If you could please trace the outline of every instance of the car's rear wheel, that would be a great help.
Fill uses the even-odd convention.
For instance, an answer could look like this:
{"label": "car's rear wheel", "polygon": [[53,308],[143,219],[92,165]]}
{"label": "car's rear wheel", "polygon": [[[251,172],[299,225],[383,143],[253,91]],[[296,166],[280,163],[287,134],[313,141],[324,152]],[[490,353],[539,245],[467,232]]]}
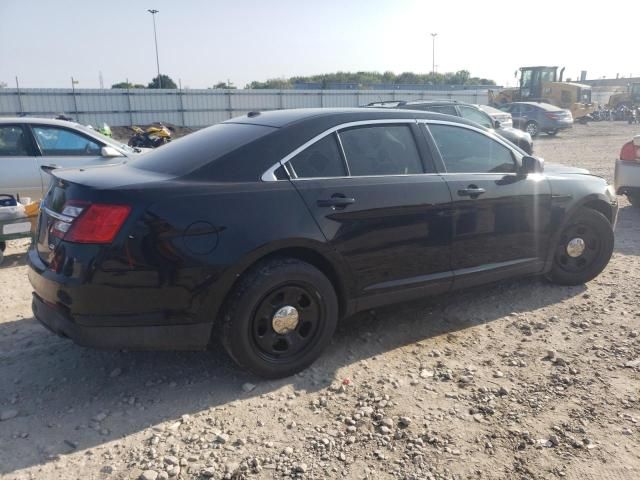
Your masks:
{"label": "car's rear wheel", "polygon": [[222,343],[231,357],[239,366],[261,377],[278,378],[289,376],[302,370],[315,361],[329,343],[336,328],[338,317],[338,301],[332,285],[325,275],[312,265],[293,258],[272,259],[258,264],[243,276],[226,301],[219,330]]}
{"label": "car's rear wheel", "polygon": [[626,193],[627,198],[633,207],[640,207],[640,193],[636,193],[630,194],[632,193]]}
{"label": "car's rear wheel", "polygon": [[555,247],[553,263],[549,276],[550,280],[556,283],[566,285],[578,285],[590,281],[602,272],[608,263],[613,251],[614,243],[613,229],[608,219],[600,212],[590,209],[582,208],[572,217],[564,228]]}
{"label": "car's rear wheel", "polygon": [[539,128],[538,124],[534,121],[530,121],[526,123],[525,127],[525,131],[531,135],[531,137],[536,137],[539,133]]}

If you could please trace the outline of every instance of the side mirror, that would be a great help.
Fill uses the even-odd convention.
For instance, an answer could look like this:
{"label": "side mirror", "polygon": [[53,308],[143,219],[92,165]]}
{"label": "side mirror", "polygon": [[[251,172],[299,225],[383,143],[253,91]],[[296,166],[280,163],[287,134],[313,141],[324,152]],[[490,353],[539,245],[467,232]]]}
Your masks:
{"label": "side mirror", "polygon": [[544,170],[544,161],[543,159],[531,156],[524,156],[522,159],[522,170],[525,175],[532,173],[542,173]]}
{"label": "side mirror", "polygon": [[499,120],[495,120],[494,123],[494,127],[495,129],[499,129],[501,125],[501,124]]}
{"label": "side mirror", "polygon": [[105,146],[101,148],[101,156],[106,158],[121,157],[123,156],[119,151],[112,147],[108,146]]}

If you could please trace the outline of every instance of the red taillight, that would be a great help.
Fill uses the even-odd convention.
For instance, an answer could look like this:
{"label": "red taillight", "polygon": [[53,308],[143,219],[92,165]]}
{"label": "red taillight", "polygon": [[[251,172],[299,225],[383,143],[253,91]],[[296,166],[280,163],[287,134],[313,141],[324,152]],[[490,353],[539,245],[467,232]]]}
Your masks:
{"label": "red taillight", "polygon": [[100,243],[111,243],[119,231],[131,211],[131,207],[124,205],[94,204],[74,204],[70,203],[65,205],[63,213],[70,221],[56,220],[51,233],[69,242],[102,244]]}
{"label": "red taillight", "polygon": [[623,146],[620,153],[620,160],[625,161],[632,161],[636,162],[636,161],[640,160],[640,147],[636,146],[632,140]]}

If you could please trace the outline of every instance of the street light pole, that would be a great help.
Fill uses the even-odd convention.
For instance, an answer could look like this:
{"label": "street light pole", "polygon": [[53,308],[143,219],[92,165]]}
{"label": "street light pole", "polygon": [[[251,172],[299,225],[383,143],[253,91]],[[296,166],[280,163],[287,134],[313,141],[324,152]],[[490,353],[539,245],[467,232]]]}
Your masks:
{"label": "street light pole", "polygon": [[438,34],[436,33],[431,33],[432,39],[432,75],[435,82],[435,39]]}
{"label": "street light pole", "polygon": [[154,35],[156,55],[157,69],[158,81],[160,90],[162,87],[162,80],[160,75],[159,60],[158,48],[157,35],[156,27],[155,16],[159,11],[155,9],[148,9],[147,11],[152,14],[153,19]]}

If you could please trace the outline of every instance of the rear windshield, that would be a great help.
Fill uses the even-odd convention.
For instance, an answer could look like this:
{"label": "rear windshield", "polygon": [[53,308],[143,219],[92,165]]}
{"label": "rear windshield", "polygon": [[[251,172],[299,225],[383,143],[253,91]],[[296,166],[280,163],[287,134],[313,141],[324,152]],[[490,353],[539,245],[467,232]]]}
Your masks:
{"label": "rear windshield", "polygon": [[275,128],[259,125],[247,124],[221,123],[188,135],[150,152],[129,161],[130,166],[165,174],[179,176],[185,175],[247,144],[276,130]]}

